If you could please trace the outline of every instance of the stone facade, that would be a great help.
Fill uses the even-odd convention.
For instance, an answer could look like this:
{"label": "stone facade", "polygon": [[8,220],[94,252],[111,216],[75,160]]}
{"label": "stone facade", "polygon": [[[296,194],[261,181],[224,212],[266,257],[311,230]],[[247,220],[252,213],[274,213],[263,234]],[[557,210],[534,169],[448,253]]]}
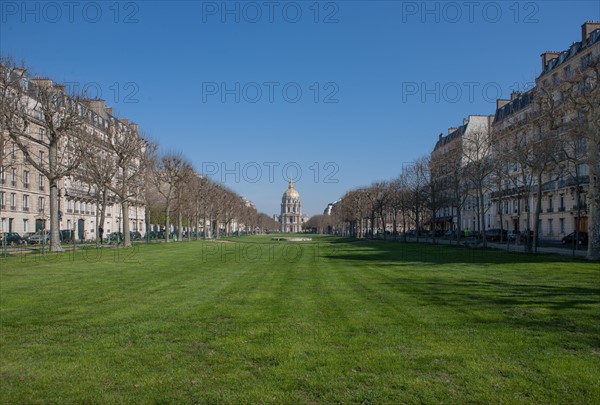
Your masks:
{"label": "stone facade", "polygon": [[282,197],[281,208],[281,213],[279,218],[280,224],[280,232],[301,232],[303,220],[301,212],[301,204],[299,194],[294,187],[293,180],[289,180],[288,188],[284,193]]}
{"label": "stone facade", "polygon": [[[2,149],[3,164],[0,170],[0,232],[15,232],[22,234],[50,229],[50,189],[48,179],[29,163],[20,149],[14,142],[8,140]],[[71,230],[75,241],[86,241],[94,240],[99,222],[99,208],[98,199],[92,187],[85,183],[77,180],[72,176],[66,176],[58,181],[60,230]],[[133,136],[138,136],[138,125],[127,120],[114,117],[111,108],[104,105],[104,100],[81,100],[80,110],[85,124],[85,131],[101,138],[108,127],[108,122],[116,122],[128,128]],[[32,107],[26,141],[31,155],[42,166],[48,166],[48,144],[47,131],[40,113]],[[115,197],[109,197],[106,209],[106,218],[102,225],[105,237],[112,232],[123,231],[121,205]],[[141,201],[131,201],[129,212],[130,230],[145,234],[145,202]],[[42,81],[46,85],[53,86],[59,91],[64,91],[64,86],[51,83],[51,79],[27,79],[35,85]],[[31,105],[36,105],[31,98]],[[69,159],[68,155],[63,159]]]}

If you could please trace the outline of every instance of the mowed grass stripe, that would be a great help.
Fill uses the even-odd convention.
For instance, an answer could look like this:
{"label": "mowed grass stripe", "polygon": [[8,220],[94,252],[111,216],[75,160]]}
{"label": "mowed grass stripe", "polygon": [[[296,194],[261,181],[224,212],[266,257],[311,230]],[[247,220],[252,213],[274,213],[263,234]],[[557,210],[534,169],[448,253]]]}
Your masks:
{"label": "mowed grass stripe", "polygon": [[598,265],[552,256],[531,256],[448,247],[378,242],[357,242],[334,238],[317,238],[313,243],[291,244],[257,236],[226,241],[142,245],[132,251],[107,252],[94,261],[67,255],[41,260],[11,258],[0,263],[0,400],[9,403],[128,403],[132,402],[223,403],[431,403],[497,402],[600,403],[599,272]]}

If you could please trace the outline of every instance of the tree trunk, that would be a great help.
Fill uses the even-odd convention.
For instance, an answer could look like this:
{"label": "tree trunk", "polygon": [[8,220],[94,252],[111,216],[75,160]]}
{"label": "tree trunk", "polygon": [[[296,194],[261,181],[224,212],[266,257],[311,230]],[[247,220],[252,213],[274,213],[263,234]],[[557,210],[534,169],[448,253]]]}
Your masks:
{"label": "tree trunk", "polygon": [[123,236],[123,241],[124,247],[131,247],[132,243],[131,242],[129,226],[129,205],[128,200],[123,200],[121,204],[122,214]]}
{"label": "tree trunk", "polygon": [[178,215],[178,222],[177,239],[178,241],[182,241],[183,225],[183,216],[181,210],[179,210]]}
{"label": "tree trunk", "polygon": [[[104,189],[102,193],[102,199],[101,203],[97,208],[97,221],[96,232],[97,236],[96,245],[98,248],[102,243],[103,235],[100,235],[99,231],[99,227],[102,227],[104,231],[104,226],[106,211],[105,213],[107,194],[106,189]],[[99,219],[98,217],[99,214]]]}
{"label": "tree trunk", "polygon": [[589,260],[600,260],[600,174],[600,170],[598,166],[598,156],[600,156],[600,143],[590,138],[590,155],[597,157],[594,159],[590,159],[589,169],[589,173],[588,208],[588,248],[586,258]]}
{"label": "tree trunk", "polygon": [[534,253],[538,254],[539,238],[540,227],[539,223],[541,212],[542,187],[542,172],[537,173],[537,187],[536,204],[534,216],[534,230],[533,249]]}
{"label": "tree trunk", "polygon": [[165,239],[168,244],[170,241],[170,201],[167,201],[167,204],[165,210]]}
{"label": "tree trunk", "polygon": [[50,226],[51,230],[50,241],[50,252],[60,252],[64,251],[61,245],[59,227],[59,203],[58,182],[55,178],[49,181],[50,185]]}

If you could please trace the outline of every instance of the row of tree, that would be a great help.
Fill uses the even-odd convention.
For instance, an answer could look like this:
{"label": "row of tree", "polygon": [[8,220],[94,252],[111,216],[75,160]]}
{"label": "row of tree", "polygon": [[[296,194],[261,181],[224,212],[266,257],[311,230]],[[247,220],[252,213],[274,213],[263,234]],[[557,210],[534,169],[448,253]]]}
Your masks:
{"label": "row of tree", "polygon": [[[50,188],[49,197],[51,242],[50,250],[62,251],[59,236],[61,185],[69,184],[87,199],[96,202],[97,224],[104,224],[107,207],[115,203],[120,205],[122,216],[122,230],[125,247],[131,245],[129,223],[130,206],[146,206],[146,226],[159,219],[169,242],[173,215],[176,215],[176,228],[181,241],[184,224],[199,237],[201,227],[205,237],[218,236],[220,229],[229,234],[233,223],[249,232],[277,229],[277,223],[268,216],[257,212],[253,206],[231,190],[197,173],[190,162],[178,152],[160,152],[157,143],[139,133],[136,125],[106,113],[102,100],[88,100],[76,94],[66,94],[64,86],[54,83],[49,79],[31,78],[26,68],[15,64],[9,57],[0,60],[0,162],[0,169],[4,174],[10,168],[20,164],[31,165],[47,179]],[[18,148],[24,160],[18,163],[8,152],[9,146]],[[164,215],[151,217],[159,209]],[[96,240],[100,243],[100,236],[98,232]]]}
{"label": "row of tree", "polygon": [[[319,232],[337,232],[359,237],[374,235],[378,227],[386,238],[391,225],[391,235],[397,235],[399,227],[404,235],[413,228],[417,236],[425,224],[434,225],[444,208],[455,218],[455,238],[460,239],[463,212],[472,211],[476,218],[477,230],[482,236],[485,245],[485,216],[494,203],[498,207],[500,229],[504,227],[504,206],[509,200],[518,202],[515,208],[518,218],[525,214],[527,224],[539,224],[542,211],[542,196],[545,191],[571,189],[576,200],[577,220],[582,218],[582,209],[587,210],[588,260],[600,259],[600,125],[600,60],[588,60],[586,65],[564,80],[540,83],[532,90],[521,95],[512,112],[501,122],[496,122],[489,128],[464,133],[441,152],[417,159],[413,164],[405,166],[399,176],[389,181],[381,181],[347,192],[334,207],[331,214],[313,217],[304,227]],[[540,229],[539,225],[524,229],[528,244],[537,252]],[[587,204],[582,203],[585,194]]]}

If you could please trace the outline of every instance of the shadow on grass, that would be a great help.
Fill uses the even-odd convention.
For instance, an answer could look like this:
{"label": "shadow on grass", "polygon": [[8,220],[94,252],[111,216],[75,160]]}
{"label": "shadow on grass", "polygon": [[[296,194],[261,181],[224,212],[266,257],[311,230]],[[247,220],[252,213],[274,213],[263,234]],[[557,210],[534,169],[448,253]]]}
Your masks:
{"label": "shadow on grass", "polygon": [[331,246],[323,245],[321,257],[340,260],[361,261],[376,263],[383,266],[388,265],[396,265],[400,262],[416,262],[436,264],[458,264],[462,263],[483,264],[534,263],[564,262],[569,263],[590,263],[581,258],[574,258],[566,255],[552,254],[537,254],[513,252],[508,252],[496,249],[471,248],[462,246],[440,245],[375,241],[360,244],[356,243],[349,244],[345,241],[334,241]]}

